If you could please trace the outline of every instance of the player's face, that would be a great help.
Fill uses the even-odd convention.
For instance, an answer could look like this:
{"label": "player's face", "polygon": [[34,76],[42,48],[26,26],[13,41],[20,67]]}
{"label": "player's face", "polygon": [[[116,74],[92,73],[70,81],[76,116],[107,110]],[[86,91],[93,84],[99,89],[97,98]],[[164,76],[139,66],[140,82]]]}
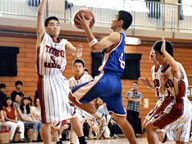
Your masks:
{"label": "player's face", "polygon": [[75,63],[73,67],[74,74],[77,75],[82,75],[84,72],[84,68],[82,63]]}
{"label": "player's face", "polygon": [[152,50],[150,52],[149,58],[155,65],[159,65],[160,64],[156,61],[155,56],[155,52],[156,51]]}
{"label": "player's face", "polygon": [[162,56],[159,52],[155,51],[155,59],[160,65],[164,65],[165,61],[165,59],[163,58],[165,58],[163,54]]}
{"label": "player's face", "polygon": [[119,15],[118,13],[112,21],[111,28],[112,29],[115,31],[118,27],[118,21]]}
{"label": "player's face", "polygon": [[46,32],[51,36],[54,37],[58,37],[60,33],[60,23],[58,21],[54,20],[50,20],[47,27],[44,28],[46,28]]}

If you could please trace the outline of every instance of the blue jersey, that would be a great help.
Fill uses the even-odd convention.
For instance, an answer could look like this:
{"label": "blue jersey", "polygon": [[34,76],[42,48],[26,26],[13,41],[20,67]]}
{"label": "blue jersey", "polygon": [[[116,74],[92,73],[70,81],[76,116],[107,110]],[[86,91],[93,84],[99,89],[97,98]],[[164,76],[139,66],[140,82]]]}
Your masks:
{"label": "blue jersey", "polygon": [[121,75],[124,70],[125,66],[125,55],[124,51],[125,43],[125,37],[124,33],[120,32],[121,38],[121,39],[118,45],[113,49],[109,52],[107,53],[105,48],[103,52],[104,57],[103,55],[103,60],[102,64],[99,69],[100,72],[111,72],[115,73],[119,76]]}

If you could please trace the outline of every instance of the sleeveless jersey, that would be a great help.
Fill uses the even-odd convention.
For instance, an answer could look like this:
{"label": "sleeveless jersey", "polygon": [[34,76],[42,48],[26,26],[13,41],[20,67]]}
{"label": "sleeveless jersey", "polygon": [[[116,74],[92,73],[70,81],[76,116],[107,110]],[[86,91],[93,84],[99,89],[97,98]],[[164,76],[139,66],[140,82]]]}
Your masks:
{"label": "sleeveless jersey", "polygon": [[155,66],[156,65],[152,66],[151,71],[152,75],[152,79],[155,87],[155,94],[156,98],[159,98],[157,99],[161,101],[165,98],[163,97],[167,95],[167,93],[166,89],[164,94],[162,94],[160,93],[161,79],[161,71],[160,66],[156,68]]}
{"label": "sleeveless jersey", "polygon": [[106,50],[105,48],[103,52],[104,57],[103,55],[103,61],[101,67],[100,66],[99,70],[101,73],[104,72],[111,72],[115,73],[119,76],[121,75],[124,70],[125,66],[125,56],[124,52],[125,42],[125,37],[124,33],[120,32],[121,38],[120,42],[119,43],[112,51],[107,53]]}
{"label": "sleeveless jersey", "polygon": [[76,79],[74,76],[72,77],[68,80],[69,84],[69,85],[71,89],[74,88],[74,87],[86,82],[88,82],[92,80],[92,77],[88,74],[84,73],[79,79]]}
{"label": "sleeveless jersey", "polygon": [[180,68],[181,66],[182,79],[178,79],[172,75],[174,74],[171,73],[171,69],[170,66],[163,68],[162,66],[162,73],[165,73],[169,75],[168,81],[167,82],[165,86],[168,91],[168,92],[174,99],[175,100],[179,100],[183,97],[187,97],[187,93],[188,83],[187,77],[184,69],[182,65],[179,62]]}
{"label": "sleeveless jersey", "polygon": [[45,33],[41,44],[37,48],[37,56],[36,60],[37,64],[37,71],[39,75],[52,75],[59,74],[63,73],[64,70],[66,65],[66,54],[65,45],[67,41],[68,40],[63,39],[56,42],[46,33]]}

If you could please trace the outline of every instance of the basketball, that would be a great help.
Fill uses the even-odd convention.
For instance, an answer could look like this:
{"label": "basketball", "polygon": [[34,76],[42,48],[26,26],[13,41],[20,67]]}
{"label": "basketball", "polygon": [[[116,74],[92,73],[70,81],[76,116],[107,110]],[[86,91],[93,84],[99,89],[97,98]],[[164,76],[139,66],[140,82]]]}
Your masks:
{"label": "basketball", "polygon": [[82,29],[80,25],[75,21],[77,19],[78,20],[79,19],[78,16],[78,14],[81,18],[82,16],[82,12],[86,20],[89,20],[90,18],[90,22],[89,27],[92,28],[95,22],[95,19],[93,14],[90,10],[86,9],[80,9],[82,10],[78,10],[75,14],[74,19],[74,23],[75,25],[78,29]]}

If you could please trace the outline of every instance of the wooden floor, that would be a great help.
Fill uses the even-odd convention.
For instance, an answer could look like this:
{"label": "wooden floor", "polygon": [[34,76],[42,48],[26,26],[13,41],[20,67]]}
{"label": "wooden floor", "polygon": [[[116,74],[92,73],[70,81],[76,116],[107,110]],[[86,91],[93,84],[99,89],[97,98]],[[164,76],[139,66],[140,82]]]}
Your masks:
{"label": "wooden floor", "polygon": [[[130,143],[126,140],[128,139],[123,138],[119,138],[115,139],[111,139],[97,140],[90,140],[86,141],[89,143],[87,144],[128,144]],[[144,137],[140,138],[137,138],[137,141],[138,139],[139,144],[147,144],[147,139]],[[63,144],[70,144],[69,141],[63,141]],[[175,142],[166,142],[166,144],[175,144]],[[44,144],[42,143],[33,143],[35,142],[31,143],[32,144]],[[55,144],[55,142],[52,143]]]}

